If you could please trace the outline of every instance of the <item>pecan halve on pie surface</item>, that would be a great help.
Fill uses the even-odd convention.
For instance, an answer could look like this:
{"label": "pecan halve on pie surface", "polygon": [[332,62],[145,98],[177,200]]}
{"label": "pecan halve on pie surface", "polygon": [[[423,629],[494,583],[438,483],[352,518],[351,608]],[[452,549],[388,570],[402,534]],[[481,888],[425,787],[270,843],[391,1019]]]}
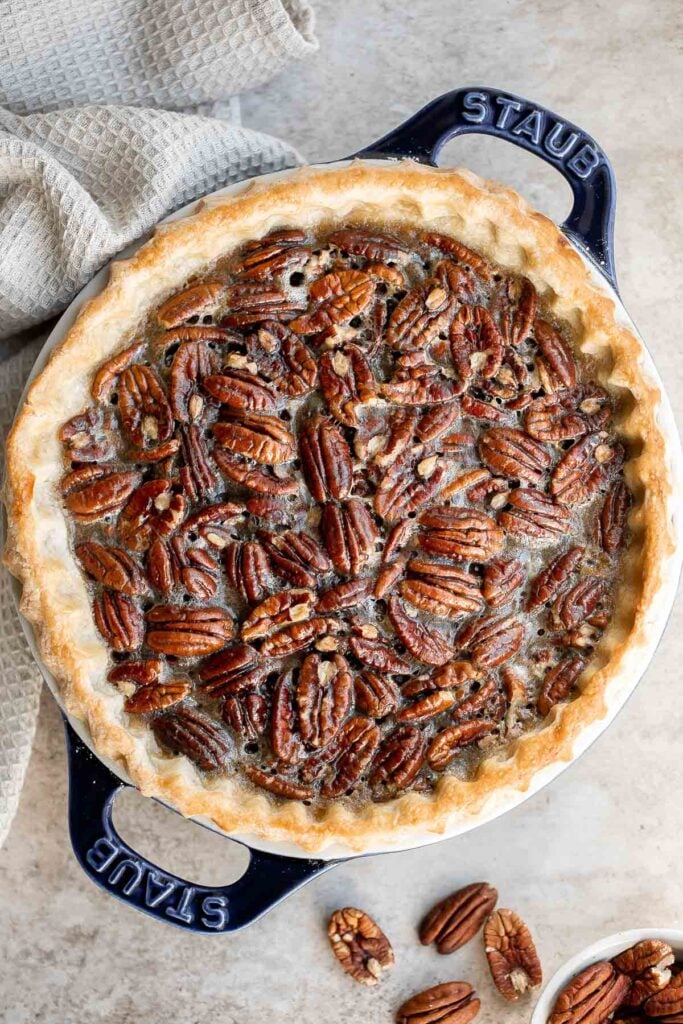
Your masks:
{"label": "pecan halve on pie surface", "polygon": [[[243,781],[256,805],[305,800],[323,820],[326,805],[339,800],[353,807],[438,790],[440,775],[453,772],[463,785],[476,778],[482,760],[522,731],[540,728],[554,707],[575,697],[596,643],[610,622],[632,498],[623,477],[624,448],[613,426],[619,419],[615,397],[593,379],[571,324],[558,320],[542,289],[448,234],[403,226],[332,222],[316,229],[282,223],[179,284],[93,373],[91,404],[62,424],[62,502],[97,631],[111,654],[108,681],[121,690],[124,711],[152,730],[162,752],[187,756],[197,770]],[[423,924],[422,938],[448,953],[468,940],[495,904],[495,891],[481,883],[442,900]],[[523,980],[535,985],[537,972],[523,926],[515,916],[503,911],[488,924],[497,981],[508,997]],[[471,1020],[479,1006],[469,987],[453,981],[407,1001],[402,1020]],[[359,934],[367,924],[360,915],[338,938],[353,973],[374,977]]]}

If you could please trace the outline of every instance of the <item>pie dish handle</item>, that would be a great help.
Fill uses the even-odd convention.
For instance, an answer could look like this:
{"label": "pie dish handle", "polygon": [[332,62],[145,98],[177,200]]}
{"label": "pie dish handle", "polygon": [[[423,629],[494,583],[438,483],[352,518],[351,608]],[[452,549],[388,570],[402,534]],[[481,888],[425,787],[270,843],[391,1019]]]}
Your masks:
{"label": "pie dish handle", "polygon": [[195,884],[161,869],[131,848],[120,836],[113,825],[112,814],[115,798],[127,785],[94,756],[65,718],[66,739],[69,765],[69,786],[68,809],[70,836],[74,852],[82,868],[95,884],[117,898],[158,920],[195,932],[205,933],[236,932],[255,921],[289,895],[337,862],[282,856],[251,849],[249,865],[243,876],[230,885],[213,887]]}
{"label": "pie dish handle", "polygon": [[616,199],[616,184],[611,163],[599,145],[585,131],[542,106],[512,94],[484,87],[470,87],[451,91],[435,99],[402,124],[379,140],[353,155],[360,158],[410,158],[436,166],[440,151],[448,140],[463,134],[478,133],[497,137],[531,152],[560,171],[572,190],[574,200],[572,209],[561,229],[590,257],[615,290],[617,286],[614,258],[614,223]]}

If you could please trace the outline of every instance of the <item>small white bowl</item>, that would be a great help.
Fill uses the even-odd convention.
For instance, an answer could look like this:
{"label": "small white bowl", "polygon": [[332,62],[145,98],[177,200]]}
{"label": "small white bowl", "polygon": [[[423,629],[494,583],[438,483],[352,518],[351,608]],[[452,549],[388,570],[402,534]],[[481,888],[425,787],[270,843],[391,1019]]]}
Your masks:
{"label": "small white bowl", "polygon": [[532,1013],[530,1024],[546,1024],[558,995],[567,984],[581,971],[588,966],[602,960],[609,960],[624,950],[645,939],[657,939],[668,943],[672,947],[677,959],[683,959],[683,929],[663,929],[654,927],[622,931],[597,941],[573,957],[557,970],[544,987]]}

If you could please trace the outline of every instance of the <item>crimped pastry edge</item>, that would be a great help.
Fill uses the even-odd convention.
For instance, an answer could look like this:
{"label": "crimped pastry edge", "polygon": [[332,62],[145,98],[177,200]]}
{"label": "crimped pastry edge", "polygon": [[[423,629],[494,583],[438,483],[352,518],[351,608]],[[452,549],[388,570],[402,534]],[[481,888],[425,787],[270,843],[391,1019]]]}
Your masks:
{"label": "crimped pastry edge", "polygon": [[[645,668],[668,607],[679,542],[671,511],[680,500],[676,436],[662,426],[662,395],[638,337],[618,321],[613,300],[594,284],[586,265],[551,221],[531,209],[516,192],[462,170],[437,169],[405,161],[374,164],[356,161],[342,168],[307,168],[280,176],[276,182],[247,184],[238,194],[207,200],[194,215],[164,226],[130,259],[113,264],[107,288],[87,304],[30,388],[8,440],[5,499],[9,516],[5,562],[22,584],[21,611],[34,628],[42,660],[57,679],[68,712],[87,723],[96,751],[121,764],[143,794],[160,798],[186,815],[206,817],[227,833],[250,833],[268,841],[288,841],[311,853],[336,843],[355,852],[461,829],[503,810],[573,754]],[[95,627],[85,584],[69,546],[67,524],[56,487],[63,470],[57,427],[88,404],[92,368],[121,347],[147,311],[222,254],[281,225],[304,225],[359,219],[377,226],[400,221],[450,233],[509,270],[527,275],[556,317],[569,323],[579,339],[578,347],[595,358],[597,379],[621,394],[616,426],[632,450],[624,472],[636,499],[629,519],[633,540],[624,558],[615,615],[580,683],[580,696],[554,709],[543,727],[487,758],[470,782],[444,775],[432,794],[405,794],[385,803],[356,804],[342,799],[320,808],[275,799],[231,777],[203,778],[185,757],[162,755],[152,733],[123,713],[123,697],[106,680],[108,652]]]}

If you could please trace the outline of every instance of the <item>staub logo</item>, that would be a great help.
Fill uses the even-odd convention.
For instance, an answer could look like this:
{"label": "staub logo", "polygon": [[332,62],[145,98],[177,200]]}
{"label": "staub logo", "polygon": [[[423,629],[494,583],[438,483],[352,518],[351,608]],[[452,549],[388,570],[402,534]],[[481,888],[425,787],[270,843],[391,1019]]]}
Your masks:
{"label": "staub logo", "polygon": [[164,915],[177,924],[190,928],[218,931],[225,930],[229,919],[227,897],[215,894],[209,895],[202,888],[183,884],[158,873],[147,863],[131,856],[128,850],[108,837],[102,837],[95,842],[86,854],[86,859],[91,868],[102,878],[108,888],[135,902],[140,906]]}
{"label": "staub logo", "polygon": [[494,126],[501,134],[528,139],[533,148],[544,151],[562,164],[569,173],[584,181],[588,179],[601,163],[601,156],[592,143],[575,128],[552,116],[546,111],[532,107],[510,97],[481,91],[470,91],[463,96],[463,120],[473,124],[486,124]]}

